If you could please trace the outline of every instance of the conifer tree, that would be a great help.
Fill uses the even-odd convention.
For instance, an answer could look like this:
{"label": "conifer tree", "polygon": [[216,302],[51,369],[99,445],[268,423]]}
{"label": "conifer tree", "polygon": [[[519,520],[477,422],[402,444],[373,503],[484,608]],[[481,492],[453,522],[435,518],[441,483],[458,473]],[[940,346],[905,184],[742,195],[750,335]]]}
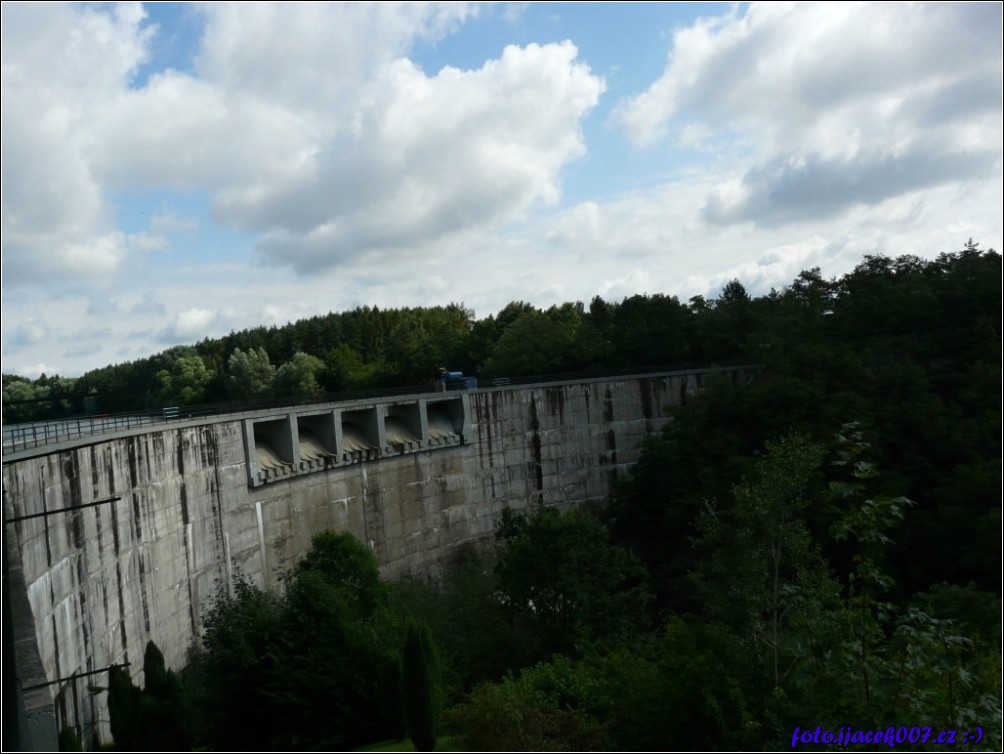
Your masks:
{"label": "conifer tree", "polygon": [[402,659],[402,681],[407,731],[417,751],[434,751],[438,734],[440,711],[440,677],[438,660],[430,634],[426,627],[420,627],[413,623],[408,627]]}

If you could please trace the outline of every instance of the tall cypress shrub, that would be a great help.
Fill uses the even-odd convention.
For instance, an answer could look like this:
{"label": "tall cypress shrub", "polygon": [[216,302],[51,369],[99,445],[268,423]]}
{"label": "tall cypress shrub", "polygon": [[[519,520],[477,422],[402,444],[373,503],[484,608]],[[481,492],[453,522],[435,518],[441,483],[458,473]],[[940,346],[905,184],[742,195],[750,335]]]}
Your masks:
{"label": "tall cypress shrub", "polygon": [[438,658],[428,629],[412,623],[408,626],[402,658],[402,686],[405,710],[405,719],[409,736],[417,751],[434,751],[437,739],[440,715],[440,672]]}
{"label": "tall cypress shrub", "polygon": [[116,747],[121,750],[146,751],[176,751],[187,750],[192,746],[182,711],[182,686],[176,675],[165,666],[163,655],[154,642],[149,641],[144,654],[145,687],[141,689],[134,684],[127,670],[119,666],[109,668],[108,705],[111,731]]}
{"label": "tall cypress shrub", "polygon": [[64,725],[60,730],[58,736],[58,748],[60,752],[78,752],[83,751],[83,747],[75,728],[70,725]]}
{"label": "tall cypress shrub", "polygon": [[133,683],[127,670],[118,666],[114,666],[109,669],[108,704],[111,733],[117,747],[123,750],[139,750],[141,720],[140,722],[141,692]]}
{"label": "tall cypress shrub", "polygon": [[144,674],[145,682],[141,697],[141,718],[145,744],[151,750],[177,751],[189,749],[192,745],[186,728],[182,706],[182,685],[176,674],[166,667],[162,653],[153,641],[149,641],[144,654]]}

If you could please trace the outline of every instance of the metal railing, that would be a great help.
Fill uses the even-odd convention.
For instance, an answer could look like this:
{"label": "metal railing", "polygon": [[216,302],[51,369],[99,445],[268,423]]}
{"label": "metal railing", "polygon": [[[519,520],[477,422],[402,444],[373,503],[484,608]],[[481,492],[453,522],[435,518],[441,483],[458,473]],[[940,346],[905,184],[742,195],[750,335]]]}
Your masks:
{"label": "metal railing", "polygon": [[164,415],[159,413],[144,412],[136,414],[124,414],[84,417],[9,425],[2,426],[2,446],[5,453],[76,439],[87,436],[112,432],[160,423],[167,420]]}

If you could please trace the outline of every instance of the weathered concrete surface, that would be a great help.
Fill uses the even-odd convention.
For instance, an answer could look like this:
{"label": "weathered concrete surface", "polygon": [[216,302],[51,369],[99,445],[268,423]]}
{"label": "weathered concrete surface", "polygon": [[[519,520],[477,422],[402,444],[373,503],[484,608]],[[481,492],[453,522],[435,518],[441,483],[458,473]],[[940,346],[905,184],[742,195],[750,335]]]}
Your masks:
{"label": "weathered concrete surface", "polygon": [[3,751],[55,751],[58,745],[55,714],[44,668],[39,655],[32,610],[28,599],[16,539],[5,535],[3,596],[4,602],[4,700]]}
{"label": "weathered concrete surface", "polygon": [[[462,394],[467,415],[463,443],[389,455],[370,461],[302,471],[259,485],[248,466],[256,463],[248,416],[218,418],[100,440],[46,454],[28,451],[4,462],[6,517],[14,518],[116,497],[117,501],[9,525],[16,538],[42,664],[49,681],[126,662],[139,682],[145,643],[154,639],[170,667],[182,667],[211,597],[239,570],[257,583],[272,588],[308,549],[312,535],[327,529],[349,531],[372,549],[385,576],[434,575],[453,548],[491,535],[504,507],[603,503],[615,478],[638,458],[638,443],[666,421],[664,408],[699,388],[700,372],[483,390]],[[88,685],[104,686],[105,674],[51,685],[58,722],[78,725],[82,740],[109,740],[105,695],[88,692]],[[256,418],[283,423],[290,413],[317,414],[317,406]]]}

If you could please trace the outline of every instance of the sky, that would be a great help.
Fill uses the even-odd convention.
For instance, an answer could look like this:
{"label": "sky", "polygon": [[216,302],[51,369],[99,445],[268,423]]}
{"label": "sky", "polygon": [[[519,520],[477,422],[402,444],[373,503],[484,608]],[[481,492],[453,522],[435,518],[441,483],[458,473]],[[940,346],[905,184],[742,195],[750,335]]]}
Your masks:
{"label": "sky", "polygon": [[612,303],[638,293],[713,297],[734,277],[756,296],[789,285],[800,271],[818,266],[825,277],[842,276],[869,254],[933,256],[974,242],[1002,250],[1002,7],[1000,3],[140,3],[2,3],[2,372],[70,376],[239,330],[368,305],[383,308],[461,303],[483,319],[516,300],[542,307],[601,296]]}

